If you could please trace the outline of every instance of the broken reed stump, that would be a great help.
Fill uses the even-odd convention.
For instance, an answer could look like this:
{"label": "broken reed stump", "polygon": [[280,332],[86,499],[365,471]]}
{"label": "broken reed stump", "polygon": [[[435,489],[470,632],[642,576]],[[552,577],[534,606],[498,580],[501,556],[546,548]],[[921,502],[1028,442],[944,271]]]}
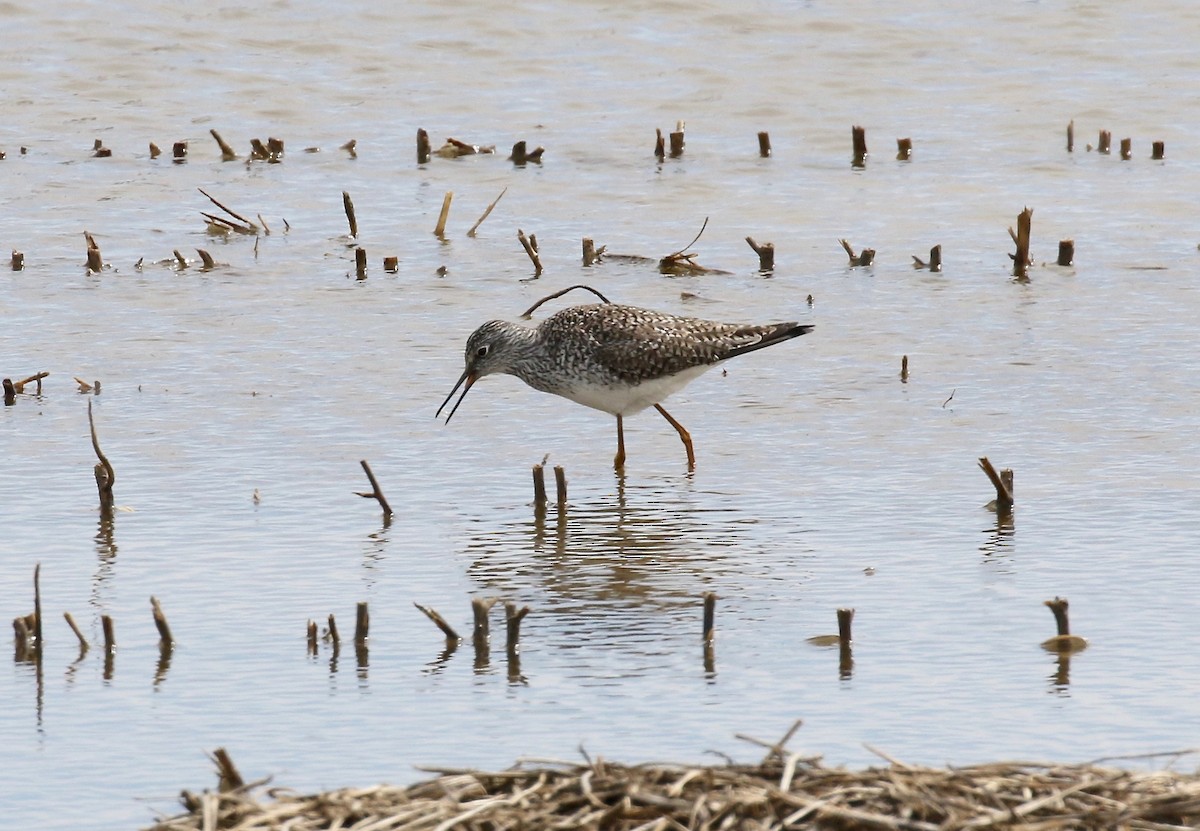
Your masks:
{"label": "broken reed stump", "polygon": [[1111,150],[1111,131],[1101,130],[1099,132],[1097,152],[1104,154],[1110,154]]}
{"label": "broken reed stump", "polygon": [[258,226],[217,200],[202,188],[196,189],[223,211],[237,221],[235,222],[225,218],[201,211],[201,215],[208,221],[210,231],[226,232],[231,231],[248,235],[257,235],[259,230]]}
{"label": "broken reed stump", "polygon": [[1068,654],[1081,651],[1087,647],[1088,643],[1084,638],[1070,633],[1068,614],[1069,603],[1066,598],[1056,596],[1054,599],[1044,601],[1044,605],[1051,609],[1056,621],[1057,635],[1042,642],[1041,647],[1047,651],[1063,654]]}
{"label": "broken reed stump", "polygon": [[23,252],[13,249],[11,253],[11,270],[16,271],[21,271],[24,267],[24,256]]}
{"label": "broken reed stump", "polygon": [[83,634],[70,612],[63,612],[64,618],[70,628],[77,638],[80,648],[81,655],[89,650],[90,645]]}
{"label": "broken reed stump", "polygon": [[496,198],[490,203],[476,222],[467,233],[468,237],[474,238],[479,227],[490,214],[497,204],[507,191],[507,185]]}
{"label": "broken reed stump", "polygon": [[512,152],[508,160],[519,166],[524,165],[529,162],[535,162],[540,163],[542,156],[544,152],[544,148],[540,146],[531,151],[527,151],[527,144],[525,140],[520,140],[513,145]]}
{"label": "broken reed stump", "polygon": [[669,134],[670,154],[671,158],[678,158],[683,154],[685,142],[684,139],[684,129],[685,125],[683,121],[678,121],[676,130]]}
{"label": "broken reed stump", "polygon": [[902,161],[907,161],[911,160],[912,150],[912,142],[911,138],[897,138],[897,152],[896,159]]}
{"label": "broken reed stump", "polygon": [[102,615],[101,620],[104,643],[104,648],[106,655],[112,655],[115,651],[116,647],[114,623],[110,615]]}
{"label": "broken reed stump", "polygon": [[113,486],[115,482],[115,472],[111,464],[100,448],[92,411],[92,402],[89,398],[88,405],[88,416],[91,439],[94,451],[97,455],[98,461],[94,468],[94,475],[98,490],[101,514],[103,518],[111,516],[114,505],[114,499]]}
{"label": "broken reed stump", "polygon": [[394,256],[388,256],[383,258],[383,268],[386,273],[396,273],[398,270],[398,257]]}
{"label": "broken reed stump", "polygon": [[604,249],[603,246],[598,252],[593,239],[584,237],[582,240],[582,259],[584,267],[588,267],[599,261]]}
{"label": "broken reed stump", "polygon": [[769,242],[759,245],[752,237],[748,236],[744,239],[759,257],[759,270],[763,272],[768,272],[773,271],[775,250],[774,244]]}
{"label": "broken reed stump", "polygon": [[757,135],[759,151],[760,157],[765,158],[771,157],[772,151],[769,133],[766,131],[760,131]]}
{"label": "broken reed stump", "polygon": [[349,223],[350,238],[358,238],[358,227],[354,208],[351,197],[347,191],[342,191],[344,209]]}
{"label": "broken reed stump", "polygon": [[186,269],[188,266],[188,262],[178,249],[174,249],[172,253],[177,263],[180,270]]}
{"label": "broken reed stump", "polygon": [[173,144],[173,159],[177,161],[181,161],[186,159],[188,152],[188,142],[184,140],[182,141],[178,141]]}
{"label": "broken reed stump", "polygon": [[517,235],[518,239],[534,266],[535,270],[534,276],[537,277],[542,274],[543,268],[541,263],[537,244],[536,235],[531,235],[527,237],[522,229],[518,228]]}
{"label": "broken reed stump", "polygon": [[221,152],[222,161],[232,161],[238,158],[237,154],[233,149],[220,135],[215,129],[210,129],[210,134],[216,142]]}
{"label": "broken reed stump", "polygon": [[1065,239],[1060,241],[1056,263],[1059,266],[1070,266],[1073,264],[1074,252],[1074,243],[1073,239]]}
{"label": "broken reed stump", "polygon": [[544,468],[543,464],[535,464],[532,469],[533,484],[534,492],[534,506],[544,508],[547,502],[547,497],[545,485]]}
{"label": "broken reed stump", "polygon": [[218,789],[222,794],[244,788],[245,783],[241,775],[233,763],[225,748],[217,748],[210,758],[217,767],[219,779]]}
{"label": "broken reed stump", "polygon": [[852,127],[852,144],[853,150],[852,167],[859,168],[865,167],[865,162],[868,152],[865,137],[865,129],[861,126],[856,125]]}
{"label": "broken reed stump", "polygon": [[414,606],[420,611],[439,628],[445,637],[447,647],[452,648],[458,645],[462,640],[456,631],[437,611],[433,609],[414,602]]}
{"label": "broken reed stump", "polygon": [[556,503],[558,511],[564,511],[567,506],[567,481],[565,476],[565,472],[562,466],[556,465],[554,469],[556,488]]}
{"label": "broken reed stump", "polygon": [[703,620],[702,639],[705,644],[711,644],[715,636],[715,608],[718,597],[715,592],[705,592],[703,596]]}
{"label": "broken reed stump", "polygon": [[518,608],[514,602],[506,602],[505,606],[506,616],[506,649],[510,656],[514,656],[519,653],[520,629],[521,622],[530,610],[528,606]]}
{"label": "broken reed stump", "polygon": [[161,650],[168,650],[174,647],[174,640],[169,625],[161,607],[160,603],[156,597],[151,596],[150,601],[152,608],[152,614],[155,625],[160,637],[159,645]]}
{"label": "broken reed stump", "polygon": [[1018,217],[1016,234],[1010,227],[1009,232],[1016,245],[1016,253],[1010,256],[1013,260],[1013,277],[1020,279],[1028,279],[1028,269],[1032,262],[1030,254],[1031,220],[1033,211],[1026,206]]}
{"label": "broken reed stump", "polygon": [[1004,469],[998,472],[987,457],[979,457],[978,464],[980,468],[987,476],[996,490],[996,499],[988,504],[988,508],[993,508],[999,513],[1006,513],[1012,510],[1014,503],[1013,473],[1012,469]]}
{"label": "broken reed stump", "polygon": [[477,649],[482,646],[486,648],[490,641],[490,631],[489,612],[499,598],[481,598],[475,597],[471,602],[473,617],[473,633],[472,640]]}
{"label": "broken reed stump", "polygon": [[806,640],[811,644],[818,646],[839,646],[847,649],[852,643],[852,623],[855,612],[854,608],[839,608],[837,611],[838,635],[826,635],[810,637]]}
{"label": "broken reed stump", "polygon": [[1120,158],[1127,161],[1132,159],[1132,142],[1131,138],[1123,138],[1120,143]]}
{"label": "broken reed stump", "polygon": [[1073,152],[1074,144],[1074,122],[1072,118],[1067,127],[1066,134],[1067,147],[1066,145],[1067,152]]}
{"label": "broken reed stump", "polygon": [[330,613],[327,619],[327,624],[328,628],[327,635],[335,649],[340,645],[340,638],[334,614]]}
{"label": "broken reed stump", "polygon": [[367,254],[364,248],[358,247],[355,251],[356,273],[357,280],[363,280],[367,279]]}
{"label": "broken reed stump", "polygon": [[661,162],[665,157],[665,141],[661,129],[656,128],[656,139],[654,151],[655,157]]}
{"label": "broken reed stump", "polygon": [[10,378],[3,378],[3,393],[5,406],[12,406],[16,400],[16,392],[13,383]]}
{"label": "broken reed stump", "polygon": [[33,631],[35,656],[40,662],[43,652],[43,625],[40,588],[40,563],[35,565],[33,578],[34,594],[34,610]]}
{"label": "broken reed stump", "polygon": [[358,602],[356,606],[356,620],[354,640],[357,647],[363,646],[369,638],[369,611],[367,602]]}
{"label": "broken reed stump", "polygon": [[93,157],[98,158],[107,158],[112,156],[112,150],[104,146],[101,139],[95,139],[93,147]]}
{"label": "broken reed stump", "polygon": [[913,267],[917,269],[927,269],[933,272],[940,272],[942,269],[942,261],[941,244],[933,246],[930,250],[928,262],[922,260],[913,254]]}
{"label": "broken reed stump", "polygon": [[339,146],[339,149],[347,152],[350,159],[357,159],[357,153],[356,149],[357,143],[357,139],[352,139]]}
{"label": "broken reed stump", "polygon": [[205,271],[215,268],[216,264],[210,253],[203,249],[195,249],[200,257],[202,262],[202,270]]}
{"label": "broken reed stump", "polygon": [[440,238],[444,239],[445,229],[453,196],[453,191],[447,191],[445,195],[436,226],[434,230],[434,235]]}
{"label": "broken reed stump", "polygon": [[1165,157],[1165,143],[1162,141],[1154,141],[1152,145],[1152,153],[1151,160],[1163,160]]}
{"label": "broken reed stump", "polygon": [[424,164],[429,162],[431,158],[431,145],[427,131],[423,129],[418,129],[416,137],[417,159],[418,164]]}
{"label": "broken reed stump", "polygon": [[30,629],[30,619],[32,615],[27,616],[19,616],[13,620],[14,634],[14,661],[20,663],[29,661],[33,655],[32,635]]}
{"label": "broken reed stump", "polygon": [[901,365],[900,378],[903,383],[907,382],[909,373],[908,368],[908,356],[903,354]]}
{"label": "broken reed stump", "polygon": [[85,231],[86,255],[86,265],[90,272],[98,273],[103,270],[103,261],[99,247],[94,238],[89,232]]}
{"label": "broken reed stump", "polygon": [[872,264],[876,251],[867,247],[857,254],[847,240],[839,238],[839,242],[849,257],[849,263],[851,267],[868,266]]}
{"label": "broken reed stump", "polygon": [[310,656],[315,657],[318,653],[318,626],[316,622],[310,619],[307,623],[307,651]]}
{"label": "broken reed stump", "polygon": [[155,142],[151,141],[148,146],[149,153],[152,160],[158,158],[162,154],[162,150]]}

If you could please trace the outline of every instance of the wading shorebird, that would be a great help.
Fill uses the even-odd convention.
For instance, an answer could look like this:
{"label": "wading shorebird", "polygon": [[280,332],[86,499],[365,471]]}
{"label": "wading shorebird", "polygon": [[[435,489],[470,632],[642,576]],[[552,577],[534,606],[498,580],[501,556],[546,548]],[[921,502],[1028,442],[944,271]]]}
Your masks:
{"label": "wading shorebird", "polygon": [[678,316],[620,304],[603,303],[569,307],[551,316],[534,328],[497,320],[484,323],[467,339],[464,371],[437,412],[439,417],[461,386],[464,390],[445,420],[449,422],[476,380],[496,372],[514,375],[532,387],[617,416],[617,450],[613,467],[621,471],[626,457],[623,436],[623,418],[653,406],[676,429],[686,449],[689,469],[694,469],[695,459],[690,433],[661,406],[661,402],[707,370],[731,358],[777,344],[812,331],[813,325],[788,322],[760,325],[731,324]]}

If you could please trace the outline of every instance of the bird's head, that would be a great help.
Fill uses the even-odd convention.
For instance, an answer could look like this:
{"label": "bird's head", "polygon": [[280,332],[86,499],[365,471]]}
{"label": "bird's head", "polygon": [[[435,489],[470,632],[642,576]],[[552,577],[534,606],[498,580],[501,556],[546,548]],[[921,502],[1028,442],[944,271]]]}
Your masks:
{"label": "bird's head", "polygon": [[472,386],[479,378],[496,373],[509,372],[518,341],[514,337],[514,330],[519,331],[523,328],[504,321],[492,320],[478,327],[468,338],[465,349],[465,369],[452,390],[437,412],[438,416],[460,388],[465,384],[461,395],[447,417],[448,423]]}

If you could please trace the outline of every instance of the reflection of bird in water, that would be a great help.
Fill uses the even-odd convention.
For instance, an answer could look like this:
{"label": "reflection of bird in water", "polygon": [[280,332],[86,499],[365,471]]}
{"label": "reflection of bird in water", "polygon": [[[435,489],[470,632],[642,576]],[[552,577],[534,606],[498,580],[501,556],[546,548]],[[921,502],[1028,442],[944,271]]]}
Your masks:
{"label": "reflection of bird in water", "polygon": [[726,360],[808,333],[814,326],[791,322],[762,325],[729,324],[678,316],[617,304],[593,304],[570,307],[551,316],[534,329],[494,319],[480,326],[467,340],[464,371],[440,408],[439,415],[461,386],[466,386],[447,418],[448,422],[473,384],[481,377],[496,373],[513,374],[534,388],[616,415],[618,447],[613,466],[619,470],[624,466],[623,418],[653,406],[676,429],[685,447],[690,469],[696,464],[690,434],[659,403],[710,368]]}

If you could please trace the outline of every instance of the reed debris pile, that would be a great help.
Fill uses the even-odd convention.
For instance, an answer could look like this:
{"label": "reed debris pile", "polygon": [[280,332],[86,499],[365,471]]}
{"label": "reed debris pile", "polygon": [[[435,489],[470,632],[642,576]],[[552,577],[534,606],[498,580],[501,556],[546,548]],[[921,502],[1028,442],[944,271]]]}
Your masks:
{"label": "reed debris pile", "polygon": [[1138,772],[1085,765],[1051,765],[1017,762],[939,769],[899,764],[856,771],[824,767],[820,761],[775,749],[761,764],[700,767],[669,764],[624,765],[598,760],[586,764],[548,763],[496,772],[432,768],[437,777],[406,787],[379,785],[302,796],[283,789],[266,790],[267,802],[254,797],[255,786],[225,787],[220,792],[182,793],[188,813],[159,822],[152,831],[189,831],[208,827],[254,831],[283,828],[299,831],[330,828],[581,829],[865,828],[922,831],[995,827],[1051,830],[1080,828],[1166,829],[1195,828],[1200,821],[1200,775],[1169,772]]}

